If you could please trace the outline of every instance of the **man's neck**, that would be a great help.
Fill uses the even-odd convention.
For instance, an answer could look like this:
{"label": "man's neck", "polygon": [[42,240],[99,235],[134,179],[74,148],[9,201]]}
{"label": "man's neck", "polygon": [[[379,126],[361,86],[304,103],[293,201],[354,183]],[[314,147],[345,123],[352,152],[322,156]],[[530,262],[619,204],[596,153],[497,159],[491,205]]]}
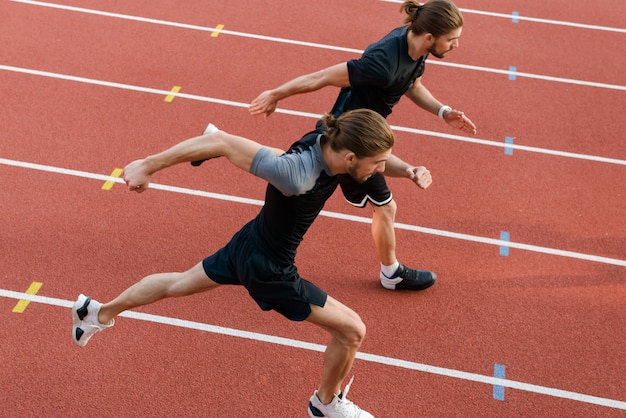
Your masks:
{"label": "man's neck", "polygon": [[322,156],[327,167],[332,175],[344,174],[346,172],[344,156],[346,151],[338,152],[333,151],[327,141],[321,141],[320,145],[322,152]]}
{"label": "man's neck", "polygon": [[409,29],[407,33],[408,55],[415,61],[418,60],[421,56],[425,55],[428,51],[424,44],[424,40],[423,36],[416,35]]}

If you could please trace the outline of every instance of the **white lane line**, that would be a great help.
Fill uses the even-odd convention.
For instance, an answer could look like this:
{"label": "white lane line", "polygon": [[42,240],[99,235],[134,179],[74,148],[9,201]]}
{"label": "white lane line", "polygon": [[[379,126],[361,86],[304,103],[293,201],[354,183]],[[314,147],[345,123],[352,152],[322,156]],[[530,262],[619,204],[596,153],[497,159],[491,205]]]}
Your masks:
{"label": "white lane line", "polygon": [[[563,250],[477,236],[401,223],[393,223],[396,229],[404,230],[455,239],[497,246],[504,246],[534,252],[600,263],[626,267],[626,260],[617,259]],[[123,183],[122,178],[87,172],[0,158],[0,165],[4,165],[60,174],[111,182]],[[196,190],[182,187],[151,183],[149,188],[171,192],[246,204],[262,206],[264,202],[259,200]],[[323,210],[321,216],[362,223],[371,223],[371,218],[357,216]]]}
{"label": "white lane line", "polygon": [[[174,93],[169,90],[144,87],[93,79],[82,77],[24,68],[0,64],[0,70],[51,78],[100,86],[127,90],[164,96],[170,95],[186,99],[248,109],[249,104],[240,102],[215,98],[180,92]],[[514,149],[531,152],[612,164],[626,165],[626,160],[561,151],[501,142],[431,131],[393,125],[392,129],[421,135],[442,138],[483,145]],[[322,115],[313,113],[277,108],[276,113],[288,114],[295,116],[319,119]]]}
{"label": "white lane line", "polygon": [[[626,402],[569,391],[489,376],[409,361],[380,355],[358,352],[356,358],[365,361],[400,368],[486,384],[492,386],[502,386],[523,391],[612,408],[626,410]],[[278,345],[318,352],[324,352],[327,347],[323,345],[287,338],[202,323],[175,318],[131,311],[126,311],[119,315],[128,318],[200,331],[246,339]],[[0,288],[0,297],[22,300],[67,308],[71,308],[73,301],[17,292]]]}
{"label": "white lane line", "polygon": [[507,75],[514,75],[517,77],[522,77],[540,80],[591,87],[601,88],[620,91],[626,91],[626,86],[588,81],[579,80],[567,78],[558,77],[515,71],[491,68],[472,65],[452,63],[444,61],[429,60],[428,65],[432,64],[477,71]]}
{"label": "white lane line", "polygon": [[[586,24],[548,19],[531,17],[515,14],[506,14],[472,9],[462,8],[458,8],[462,13],[475,14],[488,16],[505,18],[509,20],[516,19],[520,21],[527,21],[552,25],[563,26],[567,26],[576,28],[596,30],[622,33],[626,33],[626,29],[596,25]],[[400,4],[404,2],[401,0],[381,0],[385,2],[396,3]]]}
{"label": "white lane line", "polygon": [[[122,14],[102,11],[97,10],[29,0],[11,0],[13,2],[83,13],[128,20],[194,30],[231,35],[236,36],[261,40],[302,46],[361,54],[363,50],[309,42],[267,36],[194,25]],[[515,72],[515,76],[550,81],[592,87],[626,91],[626,86],[549,76],[520,72]],[[490,68],[471,65],[459,64],[432,60],[428,60],[429,64],[441,65],[470,70],[504,74],[509,75],[511,72],[507,70]]]}
{"label": "white lane line", "polygon": [[241,32],[228,30],[221,28],[196,25],[183,23],[123,14],[79,7],[43,2],[32,0],[10,0],[16,3],[20,3],[37,6],[101,16],[140,22],[187,29],[213,33],[225,34],[247,38],[310,47],[354,53],[362,53],[363,50],[303,41],[275,37]]}

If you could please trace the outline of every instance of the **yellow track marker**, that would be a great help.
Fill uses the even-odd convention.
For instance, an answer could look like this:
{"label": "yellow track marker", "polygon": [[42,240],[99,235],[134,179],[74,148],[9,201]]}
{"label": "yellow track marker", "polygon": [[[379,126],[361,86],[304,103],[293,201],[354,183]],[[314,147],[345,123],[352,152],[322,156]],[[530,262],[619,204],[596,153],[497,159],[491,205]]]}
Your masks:
{"label": "yellow track marker", "polygon": [[[173,95],[168,95],[164,100],[165,102],[170,103],[174,100],[175,96]],[[171,92],[176,93],[180,91],[181,87],[179,86],[174,86],[171,90]]]}
{"label": "yellow track marker", "polygon": [[[103,190],[110,190],[116,182],[109,180],[105,182],[101,188]],[[115,168],[111,174],[110,177],[120,178],[119,177],[124,169],[119,168]]]}
{"label": "yellow track marker", "polygon": [[219,31],[221,31],[224,27],[224,25],[222,24],[220,24],[215,27],[216,31],[215,31],[211,33],[211,37],[218,37],[220,33]]}
{"label": "yellow track marker", "polygon": [[[23,313],[27,306],[29,305],[30,301],[26,300],[20,300],[15,306],[12,311],[12,312],[17,313]],[[27,294],[34,295],[39,291],[43,284],[44,283],[38,282],[32,282],[32,283],[26,291],[25,293]]]}

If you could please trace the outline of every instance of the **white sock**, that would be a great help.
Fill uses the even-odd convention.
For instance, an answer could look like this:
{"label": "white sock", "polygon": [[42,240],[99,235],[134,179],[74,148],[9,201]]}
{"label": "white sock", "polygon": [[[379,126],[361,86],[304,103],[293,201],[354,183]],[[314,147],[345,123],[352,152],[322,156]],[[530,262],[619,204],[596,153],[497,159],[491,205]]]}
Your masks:
{"label": "white sock", "polygon": [[384,276],[388,278],[392,277],[395,273],[399,267],[399,263],[396,259],[396,262],[389,266],[383,265],[381,262],[381,271]]}

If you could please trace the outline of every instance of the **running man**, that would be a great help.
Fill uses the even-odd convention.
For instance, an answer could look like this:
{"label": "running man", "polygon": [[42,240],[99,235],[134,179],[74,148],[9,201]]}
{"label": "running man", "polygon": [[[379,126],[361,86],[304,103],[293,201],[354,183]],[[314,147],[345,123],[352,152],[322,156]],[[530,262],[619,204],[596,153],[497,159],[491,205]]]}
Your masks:
{"label": "running man", "polygon": [[[330,113],[336,117],[349,109],[368,108],[387,118],[402,96],[406,96],[418,106],[442,119],[448,124],[469,134],[476,134],[476,127],[464,113],[445,105],[434,97],[421,81],[429,54],[441,59],[449,52],[458,47],[463,24],[462,14],[454,4],[446,0],[431,0],[424,4],[411,0],[406,0],[400,8],[407,14],[404,26],[395,29],[382,39],[368,46],[360,58],[331,66],[320,71],[298,77],[274,89],[265,91],[252,101],[249,110],[252,115],[270,115],[275,111],[278,101],[293,95],[315,91],[327,86],[334,86],[342,88]],[[372,234],[381,263],[380,281],[383,286],[389,289],[422,290],[435,283],[436,276],[433,272],[411,269],[399,263],[396,256],[396,242],[394,223],[397,207],[383,176],[375,175],[362,185],[348,176],[344,177],[340,184],[345,197],[353,206],[364,207],[369,203],[373,207],[372,224]]]}
{"label": "running man", "polygon": [[185,296],[214,289],[222,285],[243,285],[262,310],[275,310],[291,321],[309,321],[330,333],[330,341],[325,352],[321,383],[309,400],[308,412],[311,417],[373,417],[347,399],[348,385],[342,395],[340,386],[347,376],[366,332],[365,326],[357,313],[300,276],[294,264],[296,250],[305,233],[335,190],[342,175],[349,175],[357,182],[363,182],[376,173],[409,178],[423,189],[432,184],[428,169],[408,165],[390,154],[394,139],[393,132],[383,117],[370,110],[361,109],[348,112],[337,118],[327,114],[323,119],[324,127],[305,135],[285,152],[265,147],[253,141],[220,131],[213,127],[208,134],[186,140],[162,152],[131,163],[124,168],[123,177],[130,190],[140,192],[147,190],[152,174],[176,164],[224,156],[236,166],[268,181],[264,206],[255,218],[242,227],[224,247],[183,273],[163,273],[150,275],[128,288],[110,302],[102,304],[82,294],[78,298],[72,309],[73,320],[72,339],[78,346],[85,346],[94,334],[114,325],[114,318],[124,311],[156,302],[164,298]]}

